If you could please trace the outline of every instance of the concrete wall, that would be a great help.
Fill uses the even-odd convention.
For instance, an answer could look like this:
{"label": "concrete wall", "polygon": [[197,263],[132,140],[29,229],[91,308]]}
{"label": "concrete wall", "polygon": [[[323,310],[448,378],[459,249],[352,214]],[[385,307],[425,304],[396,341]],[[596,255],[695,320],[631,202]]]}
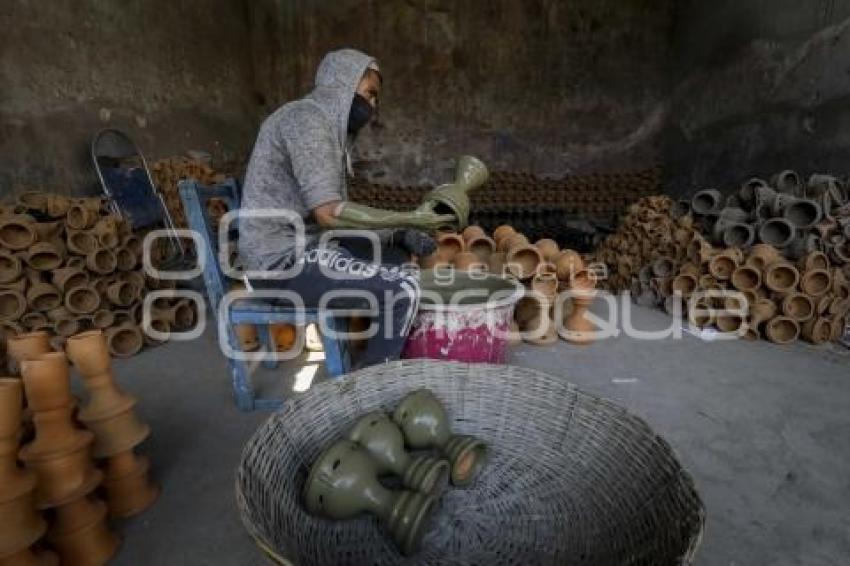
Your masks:
{"label": "concrete wall", "polygon": [[688,195],[699,189],[713,187],[731,191],[744,177],[767,174],[790,167],[806,174],[817,171],[850,174],[850,0],[713,0],[681,0],[677,5],[672,51],[675,55],[668,143],[666,153],[670,192]]}
{"label": "concrete wall", "polygon": [[180,153],[189,148],[205,149],[223,157],[245,154],[251,147],[260,109],[254,90],[246,4],[239,0],[52,0],[43,3],[30,0],[1,0],[0,5],[0,137],[0,197],[31,186],[78,194],[95,190],[87,144],[95,130],[110,126],[127,130],[146,153],[153,156]]}
{"label": "concrete wall", "polygon": [[668,44],[671,31],[671,2],[667,0],[466,0],[256,0],[251,3],[256,90],[266,95],[267,111],[310,90],[317,65],[326,51],[350,45],[378,57],[386,80],[379,125],[360,135],[357,154],[358,164],[373,180],[412,183],[444,181],[452,159],[464,151],[479,155],[494,169],[530,170],[542,174],[561,175],[565,173],[644,166],[658,158],[659,134],[664,124]]}

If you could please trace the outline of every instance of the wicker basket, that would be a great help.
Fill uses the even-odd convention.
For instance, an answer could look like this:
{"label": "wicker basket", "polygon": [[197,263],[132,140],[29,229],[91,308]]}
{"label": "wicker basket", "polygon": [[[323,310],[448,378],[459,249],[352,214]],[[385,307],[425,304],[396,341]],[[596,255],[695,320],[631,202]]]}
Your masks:
{"label": "wicker basket", "polygon": [[[566,380],[528,369],[506,366],[474,365],[429,361],[410,361],[377,366],[346,376],[342,381],[321,384],[290,403],[261,427],[247,445],[237,476],[237,497],[244,523],[259,545],[275,560],[301,565],[382,564],[530,564],[645,565],[690,564],[700,541],[705,511],[688,473],[681,467],[668,444],[651,430],[645,422],[612,403],[581,392]],[[373,516],[338,522],[308,516],[300,499],[309,466],[324,446],[346,432],[360,414],[377,409],[390,411],[407,392],[422,387],[432,390],[445,404],[455,432],[477,435],[490,444],[490,460],[476,484],[468,490],[448,489],[442,498],[420,552],[410,559],[401,556]]]}

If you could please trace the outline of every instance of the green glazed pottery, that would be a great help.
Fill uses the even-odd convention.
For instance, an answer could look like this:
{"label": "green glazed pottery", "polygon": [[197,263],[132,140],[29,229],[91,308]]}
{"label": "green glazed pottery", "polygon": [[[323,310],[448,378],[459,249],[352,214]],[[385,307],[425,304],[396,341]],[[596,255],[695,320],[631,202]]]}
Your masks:
{"label": "green glazed pottery", "polygon": [[322,452],[312,466],[305,485],[304,498],[307,510],[312,514],[336,520],[351,519],[364,512],[378,516],[390,532],[401,552],[408,556],[416,553],[426,529],[437,499],[432,495],[411,491],[392,491],[385,488],[378,482],[378,466],[365,448],[349,440],[339,440]]}
{"label": "green glazed pottery", "polygon": [[404,486],[410,489],[439,496],[448,482],[449,464],[447,460],[425,455],[421,456],[412,456],[404,449],[404,436],[398,426],[383,412],[373,412],[365,415],[359,419],[348,435],[348,439],[363,446],[375,462],[379,475],[392,474],[401,478]]}
{"label": "green glazed pottery", "polygon": [[441,214],[446,213],[455,215],[458,220],[458,229],[462,229],[468,225],[468,221],[470,209],[470,199],[468,193],[484,184],[490,175],[486,166],[477,158],[470,156],[462,156],[458,161],[454,183],[439,186],[427,194],[424,199],[424,203],[433,205],[434,212]]}
{"label": "green glazed pottery", "polygon": [[420,389],[406,396],[393,413],[393,420],[402,430],[408,446],[414,449],[438,448],[451,461],[451,481],[454,486],[463,487],[471,484],[486,462],[487,456],[486,444],[473,436],[451,434],[448,417],[442,405],[432,392],[426,389]]}

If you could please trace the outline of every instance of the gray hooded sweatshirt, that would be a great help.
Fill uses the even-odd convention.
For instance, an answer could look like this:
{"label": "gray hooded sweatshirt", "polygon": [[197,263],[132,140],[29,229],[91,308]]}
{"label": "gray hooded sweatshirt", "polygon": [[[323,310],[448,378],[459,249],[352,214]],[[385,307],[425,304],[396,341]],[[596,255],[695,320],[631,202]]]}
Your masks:
{"label": "gray hooded sweatshirt", "polygon": [[[307,247],[318,242],[320,229],[310,211],[329,202],[347,200],[346,173],[346,154],[348,139],[348,124],[351,105],[359,82],[374,58],[355,50],[344,49],[327,54],[319,66],[314,90],[304,98],[284,105],[263,122],[248,167],[243,190],[242,212],[270,209],[284,209],[295,213],[305,221]],[[295,229],[290,220],[282,218],[241,217],[239,221],[239,254],[245,268],[252,271],[282,268],[295,259]]]}

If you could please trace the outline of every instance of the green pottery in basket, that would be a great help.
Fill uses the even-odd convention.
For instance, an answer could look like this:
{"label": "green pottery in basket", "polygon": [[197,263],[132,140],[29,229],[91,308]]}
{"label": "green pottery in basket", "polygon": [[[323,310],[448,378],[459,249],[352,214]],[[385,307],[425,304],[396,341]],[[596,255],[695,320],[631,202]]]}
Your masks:
{"label": "green pottery in basket", "polygon": [[353,518],[365,512],[378,516],[390,532],[395,542],[403,554],[411,555],[418,549],[437,499],[432,495],[411,491],[393,491],[385,488],[378,482],[378,466],[366,450],[358,444],[349,440],[339,440],[323,451],[313,465],[305,485],[304,497],[307,510],[312,514],[338,520]]}
{"label": "green pottery in basket", "polygon": [[424,449],[435,448],[440,450],[451,462],[451,481],[455,486],[462,487],[470,485],[486,462],[487,456],[487,448],[484,442],[474,437],[466,435],[453,435],[450,430],[448,417],[442,404],[429,390],[421,389],[406,396],[393,413],[393,420],[402,429],[407,445],[414,449]]}
{"label": "green pottery in basket", "polygon": [[401,478],[404,486],[410,489],[436,495],[440,494],[448,483],[449,464],[447,460],[425,455],[412,456],[404,449],[404,436],[398,426],[383,412],[377,411],[365,415],[359,419],[348,435],[348,439],[362,445],[372,457],[380,475],[392,474]]}

